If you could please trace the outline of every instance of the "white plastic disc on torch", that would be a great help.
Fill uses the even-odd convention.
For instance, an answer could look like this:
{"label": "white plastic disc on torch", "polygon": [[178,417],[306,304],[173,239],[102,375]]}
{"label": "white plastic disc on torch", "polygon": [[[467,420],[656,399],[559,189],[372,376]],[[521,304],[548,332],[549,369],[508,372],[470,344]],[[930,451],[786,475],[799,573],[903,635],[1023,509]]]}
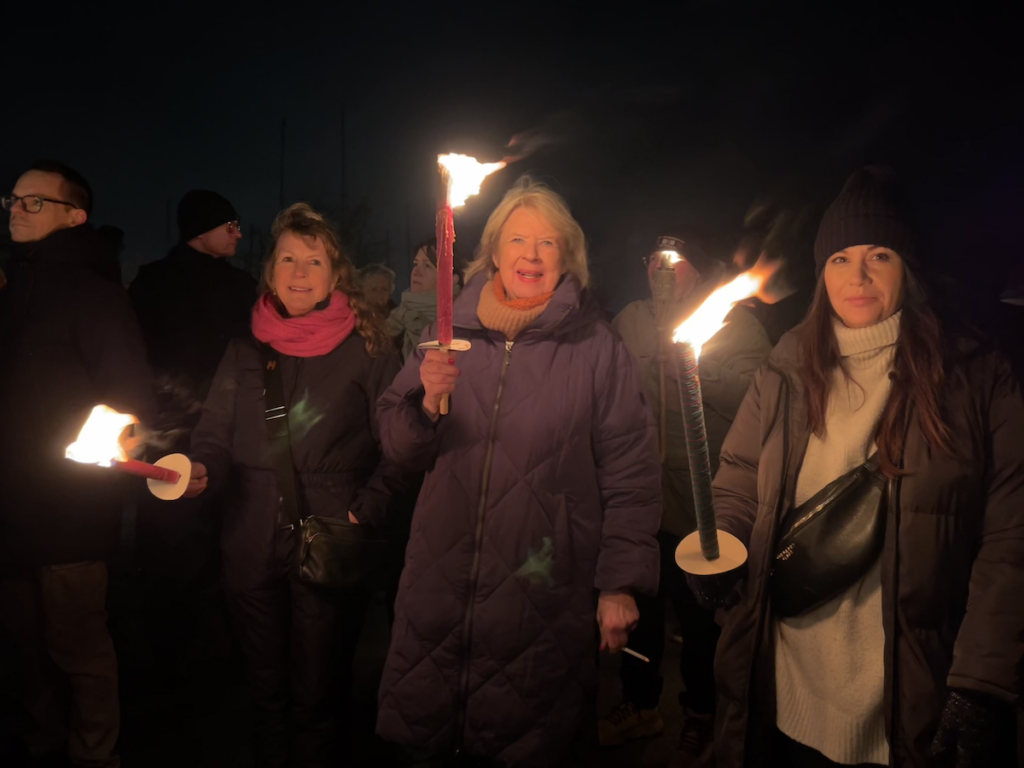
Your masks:
{"label": "white plastic disc on torch", "polygon": [[740,567],[747,561],[747,551],[745,545],[732,534],[719,529],[718,534],[720,557],[714,560],[706,560],[701,551],[699,533],[695,531],[682,540],[676,549],[675,558],[677,565],[684,571],[698,576],[719,575]]}
{"label": "white plastic disc on torch", "polygon": [[184,494],[190,481],[192,464],[190,460],[184,454],[174,453],[163,457],[154,463],[156,466],[177,472],[181,476],[175,484],[154,479],[147,479],[147,485],[151,493],[156,497],[162,500],[177,500]]}
{"label": "white plastic disc on torch", "polygon": [[436,340],[420,343],[419,348],[423,350],[439,350],[444,349],[452,351],[461,352],[469,351],[471,348],[471,341],[460,339],[453,339],[450,345],[444,347]]}

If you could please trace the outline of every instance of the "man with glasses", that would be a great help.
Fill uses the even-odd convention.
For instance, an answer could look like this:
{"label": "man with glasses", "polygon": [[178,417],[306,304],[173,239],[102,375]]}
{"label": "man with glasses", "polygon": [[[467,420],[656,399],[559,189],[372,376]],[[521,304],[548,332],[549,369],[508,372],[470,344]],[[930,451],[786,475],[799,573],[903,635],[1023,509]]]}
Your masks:
{"label": "man with glasses", "polygon": [[[114,648],[106,624],[107,560],[117,551],[125,479],[105,468],[74,463],[63,456],[95,405],[104,404],[147,422],[151,408],[151,383],[138,324],[124,289],[109,277],[110,245],[88,224],[93,202],[90,187],[81,175],[60,163],[45,161],[23,174],[1,205],[10,213],[11,255],[5,267],[8,283],[0,293],[0,480],[0,623],[19,646],[26,707],[30,718],[24,742],[33,758],[45,759],[66,749],[73,765],[117,766],[115,748],[119,731],[118,671]],[[70,690],[70,718],[63,705]]]}
{"label": "man with glasses", "polygon": [[[210,190],[192,190],[181,199],[177,212],[180,239],[162,259],[142,266],[129,291],[141,324],[152,368],[156,374],[159,405],[158,429],[166,438],[163,450],[187,452],[191,436],[218,365],[231,339],[250,335],[251,309],[257,297],[256,279],[229,263],[242,236],[239,215],[229,200]],[[151,497],[141,497],[138,508],[137,542],[139,561],[145,564],[147,628],[154,651],[155,684],[169,689],[177,685],[181,676],[195,669],[199,660],[186,656],[189,649],[211,647],[211,641],[193,642],[197,633],[208,635],[216,633],[211,624],[220,613],[209,597],[218,574],[217,499],[206,494],[198,499],[178,501],[173,508]]]}
{"label": "man with glasses", "polygon": [[[629,304],[615,319],[613,323],[638,361],[658,428],[662,460],[663,516],[658,538],[661,551],[661,578],[658,597],[636,597],[641,620],[630,636],[630,648],[650,658],[649,664],[625,655],[620,666],[624,700],[598,725],[601,744],[609,747],[632,739],[660,734],[664,727],[658,708],[663,682],[659,671],[665,644],[665,602],[672,601],[684,637],[679,666],[686,691],[679,697],[683,708],[683,724],[672,768],[689,768],[710,756],[715,694],[713,664],[719,631],[712,613],[701,608],[690,593],[682,571],[675,565],[674,552],[680,540],[697,528],[671,334],[726,277],[726,267],[686,238],[661,236],[644,260],[651,297]],[[753,376],[772,349],[762,325],[747,308],[738,307],[729,315],[729,324],[704,345],[699,364],[712,469],[717,469],[720,448]]]}

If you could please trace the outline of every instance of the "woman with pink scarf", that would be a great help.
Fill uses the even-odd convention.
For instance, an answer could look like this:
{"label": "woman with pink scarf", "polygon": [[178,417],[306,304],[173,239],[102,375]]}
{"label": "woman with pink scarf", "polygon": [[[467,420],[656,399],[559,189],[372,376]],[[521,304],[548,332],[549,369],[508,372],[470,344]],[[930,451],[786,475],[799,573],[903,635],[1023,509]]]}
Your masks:
{"label": "woman with pink scarf", "polygon": [[193,474],[188,493],[197,496],[209,486],[227,486],[227,505],[222,531],[226,597],[242,647],[256,718],[256,764],[261,767],[338,765],[350,693],[352,660],[367,602],[298,581],[292,559],[297,542],[276,473],[268,433],[265,369],[276,365],[287,412],[297,505],[302,517],[335,518],[357,525],[383,527],[388,521],[393,494],[404,491],[404,477],[381,456],[374,405],[400,367],[382,322],[362,299],[351,264],[329,224],[306,204],[295,204],[278,215],[271,232],[275,243],[263,273],[263,293],[252,314],[252,338],[232,342],[221,363],[192,441]]}

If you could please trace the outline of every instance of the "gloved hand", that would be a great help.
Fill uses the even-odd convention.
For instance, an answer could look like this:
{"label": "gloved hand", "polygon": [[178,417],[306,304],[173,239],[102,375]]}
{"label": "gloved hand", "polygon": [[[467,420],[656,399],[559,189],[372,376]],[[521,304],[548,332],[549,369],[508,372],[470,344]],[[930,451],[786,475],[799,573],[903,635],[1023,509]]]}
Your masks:
{"label": "gloved hand", "polygon": [[703,576],[685,573],[687,584],[700,606],[711,611],[735,606],[739,601],[739,595],[736,588],[746,572],[746,567],[740,567],[722,574]]}
{"label": "gloved hand", "polygon": [[983,768],[991,765],[997,727],[1006,716],[1006,705],[986,695],[962,689],[949,691],[941,717],[940,724],[930,750],[931,756],[939,760],[939,765],[957,768]]}

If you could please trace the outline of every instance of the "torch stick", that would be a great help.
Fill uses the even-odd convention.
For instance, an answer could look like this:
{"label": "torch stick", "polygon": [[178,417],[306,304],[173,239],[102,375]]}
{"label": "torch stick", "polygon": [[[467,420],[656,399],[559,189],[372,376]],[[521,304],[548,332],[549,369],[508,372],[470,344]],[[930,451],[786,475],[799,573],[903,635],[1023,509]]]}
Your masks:
{"label": "torch stick", "polygon": [[[454,233],[453,210],[451,203],[451,177],[447,167],[439,164],[440,180],[438,206],[436,218],[437,294],[438,346],[443,353],[449,353],[453,338],[453,282],[454,266],[453,259]],[[443,416],[449,413],[449,394],[444,394],[441,399],[440,412]]]}
{"label": "torch stick", "polygon": [[116,469],[123,472],[144,478],[156,480],[167,483],[177,483],[182,475],[179,472],[152,464],[130,459],[123,462],[119,461],[115,461],[112,466]]}
{"label": "torch stick", "polygon": [[140,477],[146,478],[149,491],[158,498],[164,500],[175,500],[184,495],[191,478],[192,463],[184,454],[176,453],[164,456],[153,464],[130,459],[126,461],[114,460],[110,466],[116,470]]}
{"label": "torch stick", "polygon": [[701,552],[707,561],[717,560],[720,556],[717,525],[715,518],[712,488],[712,481],[698,365],[693,346],[685,341],[681,345],[682,371],[678,359],[676,363],[676,373],[687,446],[688,458]]}

